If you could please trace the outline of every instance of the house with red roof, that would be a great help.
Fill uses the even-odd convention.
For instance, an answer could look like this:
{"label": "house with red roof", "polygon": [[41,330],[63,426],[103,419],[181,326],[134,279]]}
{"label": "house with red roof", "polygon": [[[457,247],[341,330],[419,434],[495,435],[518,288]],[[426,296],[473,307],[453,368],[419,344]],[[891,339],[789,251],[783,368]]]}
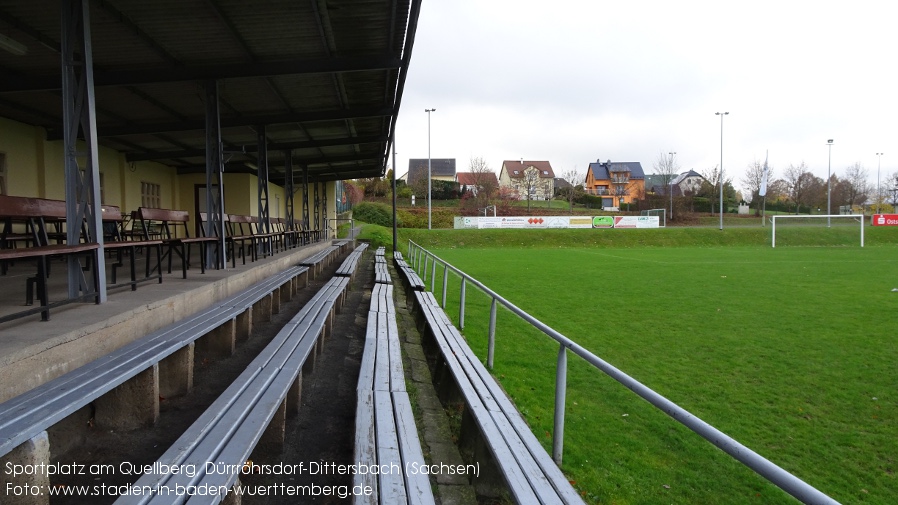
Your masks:
{"label": "house with red roof", "polygon": [[523,160],[508,160],[504,161],[498,178],[500,187],[505,187],[513,189],[521,199],[527,199],[529,194],[529,199],[546,200],[553,198],[554,192],[555,173],[549,161],[528,161]]}
{"label": "house with red roof", "polygon": [[473,196],[477,196],[481,190],[494,191],[499,187],[498,179],[495,173],[490,171],[484,171],[480,172],[456,172],[456,180],[460,188],[464,188],[466,191],[471,192]]}

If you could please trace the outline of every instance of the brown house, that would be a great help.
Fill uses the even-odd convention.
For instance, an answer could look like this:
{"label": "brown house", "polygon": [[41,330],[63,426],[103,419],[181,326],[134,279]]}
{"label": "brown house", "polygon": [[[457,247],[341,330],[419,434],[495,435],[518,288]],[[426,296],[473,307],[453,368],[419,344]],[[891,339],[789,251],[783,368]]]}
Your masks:
{"label": "brown house", "polygon": [[529,199],[547,200],[553,198],[555,175],[549,161],[507,160],[503,162],[499,177],[499,187],[507,187],[515,190],[521,199],[526,199],[529,195]]}
{"label": "brown house", "polygon": [[613,162],[609,160],[605,162],[598,161],[594,163],[590,163],[587,172],[584,191],[589,194],[601,197],[603,208],[619,208],[623,204],[642,198],[645,191],[645,176],[640,162]]}

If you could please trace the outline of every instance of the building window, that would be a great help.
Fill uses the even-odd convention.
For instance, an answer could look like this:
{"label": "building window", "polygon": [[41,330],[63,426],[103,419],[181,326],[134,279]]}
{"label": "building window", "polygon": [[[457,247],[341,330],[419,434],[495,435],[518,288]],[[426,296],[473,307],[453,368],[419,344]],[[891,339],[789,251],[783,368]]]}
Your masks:
{"label": "building window", "polygon": [[159,184],[142,181],[141,184],[141,206],[148,208],[161,208],[161,188]]}
{"label": "building window", "polygon": [[0,153],[0,195],[7,195],[7,175],[6,154],[1,152]]}

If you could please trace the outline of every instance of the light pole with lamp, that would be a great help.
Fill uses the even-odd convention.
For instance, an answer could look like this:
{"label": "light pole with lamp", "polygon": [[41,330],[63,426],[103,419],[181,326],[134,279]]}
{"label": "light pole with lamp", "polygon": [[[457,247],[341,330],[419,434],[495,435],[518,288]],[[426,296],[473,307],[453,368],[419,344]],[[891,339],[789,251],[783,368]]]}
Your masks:
{"label": "light pole with lamp", "polygon": [[729,112],[715,112],[715,115],[719,115],[721,120],[721,146],[720,150],[721,154],[721,158],[719,175],[720,191],[720,222],[719,229],[723,231],[723,187],[724,183],[723,174],[723,117],[729,114]]}
{"label": "light pole with lamp", "polygon": [[669,171],[670,169],[671,178],[668,184],[668,190],[670,194],[670,216],[672,221],[673,215],[673,194],[672,187],[673,189],[674,171],[674,156],[678,153],[674,152],[669,152],[670,158],[670,162]]}
{"label": "light pole with lamp", "polygon": [[831,148],[833,143],[833,139],[828,139],[827,144],[829,148],[828,168],[827,191],[827,228],[831,227],[831,210]]}
{"label": "light pole with lamp", "polygon": [[431,109],[425,109],[425,111],[428,115],[428,177],[427,194],[428,216],[428,230],[431,230],[432,226],[431,217],[431,159],[430,122],[431,112],[435,111],[435,107]]}
{"label": "light pole with lamp", "polygon": [[879,152],[875,154],[878,156],[877,180],[876,207],[876,214],[880,213],[880,209],[882,196],[881,192],[880,181],[881,157],[884,153]]}

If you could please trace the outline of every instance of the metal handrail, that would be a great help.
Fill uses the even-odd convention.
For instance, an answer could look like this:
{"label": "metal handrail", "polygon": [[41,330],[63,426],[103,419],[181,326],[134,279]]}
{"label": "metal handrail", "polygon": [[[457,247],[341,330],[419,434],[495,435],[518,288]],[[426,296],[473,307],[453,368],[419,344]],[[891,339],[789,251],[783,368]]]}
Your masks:
{"label": "metal handrail", "polygon": [[635,393],[642,398],[786,492],[805,504],[838,504],[838,502],[692,414],[641,383],[529,314],[480,282],[409,239],[409,255],[413,268],[417,271],[423,259],[422,280],[426,274],[427,267],[431,266],[430,290],[435,287],[436,266],[438,262],[443,265],[442,308],[446,307],[448,273],[452,271],[461,278],[459,321],[459,328],[464,329],[465,283],[470,283],[492,299],[489,326],[487,366],[492,370],[494,357],[496,313],[498,303],[560,344],[557,362],[553,444],[553,458],[558,466],[562,463],[567,369],[567,349]]}

